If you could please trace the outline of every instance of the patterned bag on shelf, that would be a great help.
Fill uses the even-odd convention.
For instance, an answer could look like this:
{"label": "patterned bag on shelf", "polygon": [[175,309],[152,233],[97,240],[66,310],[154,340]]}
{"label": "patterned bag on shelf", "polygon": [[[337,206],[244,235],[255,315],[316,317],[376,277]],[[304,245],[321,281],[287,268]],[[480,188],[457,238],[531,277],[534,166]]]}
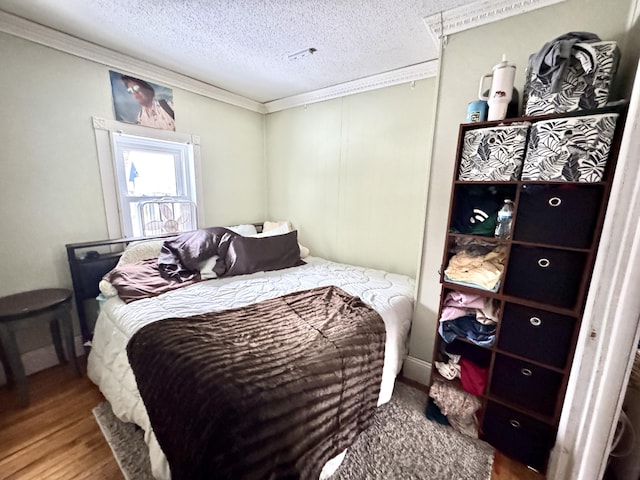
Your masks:
{"label": "patterned bag on shelf", "polygon": [[571,50],[571,59],[563,77],[560,88],[558,92],[552,92],[551,80],[537,75],[533,70],[530,63],[526,76],[523,94],[523,102],[525,106],[525,115],[530,116],[594,109],[604,107],[609,99],[610,88],[616,73],[620,55],[616,42],[609,41],[576,43]]}
{"label": "patterned bag on shelf", "polygon": [[619,114],[611,113],[549,120],[537,122],[532,126],[522,173],[522,180],[531,181],[600,182],[603,177],[616,124]]}
{"label": "patterned bag on shelf", "polygon": [[528,121],[506,126],[501,126],[477,129],[467,131],[464,136],[458,178],[464,181],[509,181],[518,180],[521,173],[527,136],[530,124]]}

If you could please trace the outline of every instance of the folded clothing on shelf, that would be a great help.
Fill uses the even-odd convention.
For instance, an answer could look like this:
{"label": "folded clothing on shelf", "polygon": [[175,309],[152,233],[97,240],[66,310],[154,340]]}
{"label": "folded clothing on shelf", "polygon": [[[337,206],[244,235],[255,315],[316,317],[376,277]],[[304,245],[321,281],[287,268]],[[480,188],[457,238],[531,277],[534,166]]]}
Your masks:
{"label": "folded clothing on shelf", "polygon": [[479,398],[451,384],[443,382],[435,381],[430,388],[429,395],[440,409],[441,413],[445,415],[451,426],[462,433],[471,437],[477,438],[478,432],[477,419],[475,415],[481,406],[481,402]]}
{"label": "folded clothing on shelf", "polygon": [[499,310],[497,304],[493,299],[477,294],[466,293],[455,291],[451,291],[446,294],[441,315],[440,321],[446,321],[473,314],[476,316],[476,320],[484,324],[493,324],[497,323],[499,316]]}
{"label": "folded clothing on shelf", "polygon": [[474,315],[469,315],[451,320],[440,322],[438,332],[445,342],[450,343],[454,341],[457,337],[465,338],[474,343],[481,346],[490,346],[494,343],[496,328],[495,324],[484,324],[477,321]]}
{"label": "folded clothing on shelf", "polygon": [[498,245],[484,255],[479,255],[475,256],[470,254],[465,250],[459,252],[452,256],[444,273],[445,279],[449,282],[469,285],[491,291],[497,291],[501,277],[505,267],[504,263],[507,253],[507,247],[503,245]]}
{"label": "folded clothing on shelf", "polygon": [[435,367],[441,376],[449,380],[453,380],[459,377],[461,382],[462,388],[466,391],[474,395],[482,395],[486,386],[488,375],[488,369],[481,367],[468,359],[457,356],[451,356],[448,362],[435,362]]}

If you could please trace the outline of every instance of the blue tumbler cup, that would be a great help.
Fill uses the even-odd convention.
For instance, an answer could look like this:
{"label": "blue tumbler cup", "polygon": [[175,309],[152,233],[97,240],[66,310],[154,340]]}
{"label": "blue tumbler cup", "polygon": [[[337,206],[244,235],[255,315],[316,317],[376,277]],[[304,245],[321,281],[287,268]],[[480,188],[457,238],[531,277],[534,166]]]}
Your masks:
{"label": "blue tumbler cup", "polygon": [[488,103],[483,100],[477,100],[469,103],[467,109],[466,122],[468,123],[486,121],[488,113]]}

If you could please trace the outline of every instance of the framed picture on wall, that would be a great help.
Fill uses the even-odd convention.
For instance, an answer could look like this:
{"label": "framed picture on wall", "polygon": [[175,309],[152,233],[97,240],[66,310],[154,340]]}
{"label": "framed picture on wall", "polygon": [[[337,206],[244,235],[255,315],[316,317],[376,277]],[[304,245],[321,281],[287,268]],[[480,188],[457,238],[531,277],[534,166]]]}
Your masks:
{"label": "framed picture on wall", "polygon": [[116,120],[154,128],[175,131],[175,117],[173,97],[173,89],[146,81],[135,77],[110,70],[109,72]]}

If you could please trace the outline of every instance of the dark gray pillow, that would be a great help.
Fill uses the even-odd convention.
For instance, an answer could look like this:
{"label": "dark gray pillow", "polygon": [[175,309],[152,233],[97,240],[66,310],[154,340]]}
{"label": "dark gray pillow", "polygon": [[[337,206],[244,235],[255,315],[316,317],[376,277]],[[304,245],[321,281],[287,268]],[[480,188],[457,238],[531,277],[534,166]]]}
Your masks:
{"label": "dark gray pillow", "polygon": [[300,258],[300,252],[297,240],[297,231],[293,231],[286,234],[259,238],[226,234],[222,236],[218,248],[219,260],[214,268],[214,272],[220,277],[247,274],[263,271],[270,271],[293,267],[305,264]]}

